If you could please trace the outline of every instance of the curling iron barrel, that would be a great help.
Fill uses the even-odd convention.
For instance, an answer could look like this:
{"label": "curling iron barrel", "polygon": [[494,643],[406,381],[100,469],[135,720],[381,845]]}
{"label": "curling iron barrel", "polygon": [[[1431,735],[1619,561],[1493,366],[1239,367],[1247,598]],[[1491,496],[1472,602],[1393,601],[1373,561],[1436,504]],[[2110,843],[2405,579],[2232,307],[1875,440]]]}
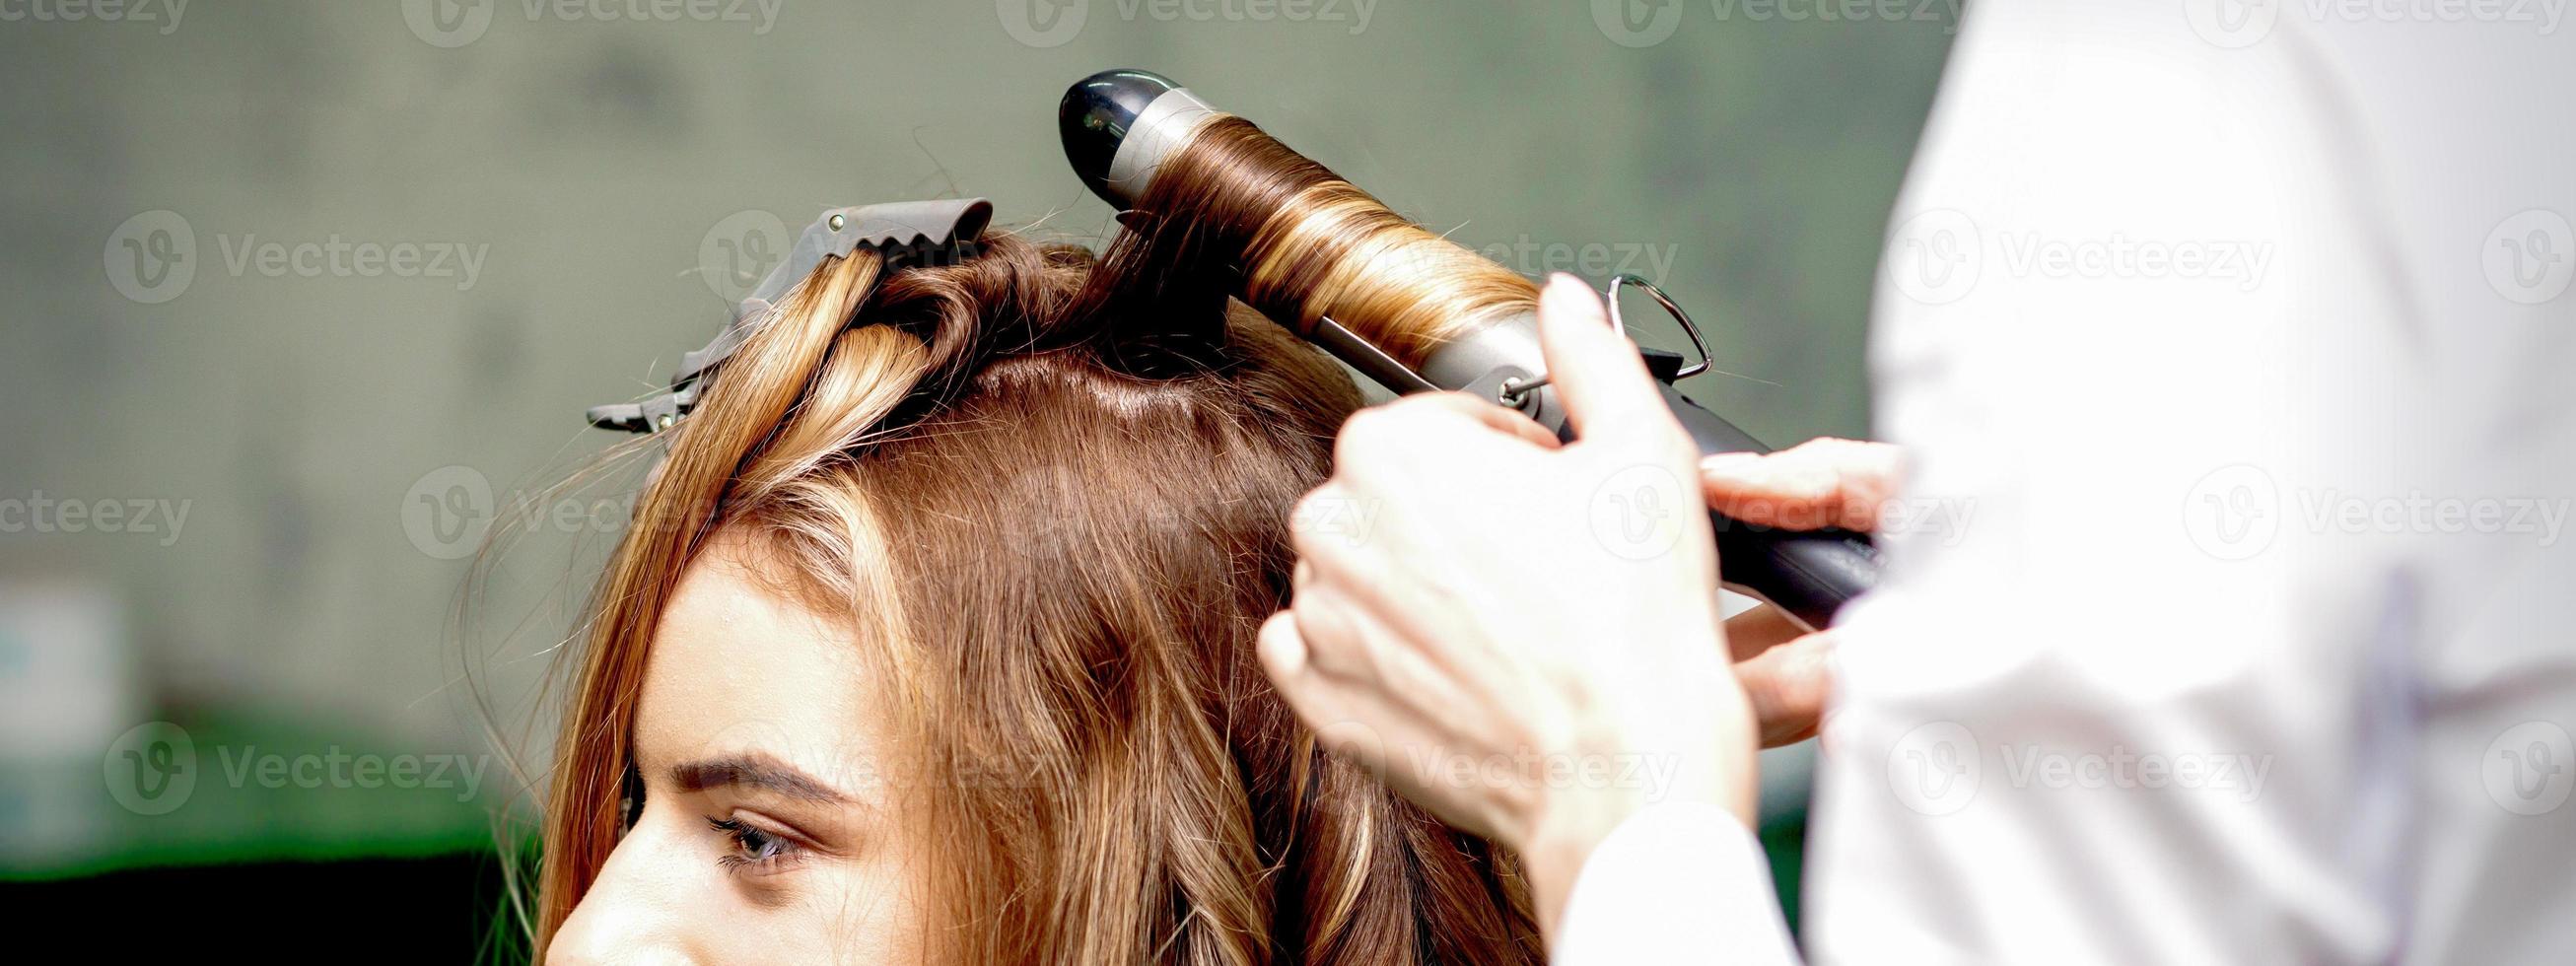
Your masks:
{"label": "curling iron barrel", "polygon": [[[1242,238],[1236,266],[1245,279],[1242,299],[1396,393],[1457,389],[1518,409],[1562,436],[1571,436],[1560,404],[1546,381],[1534,310],[1536,288],[1523,278],[1389,213],[1375,200],[1225,114],[1167,78],[1135,69],[1095,73],[1069,89],[1059,109],[1060,132],[1069,162],[1090,188],[1120,211],[1138,210],[1160,173],[1193,165],[1184,185],[1209,177],[1206,171],[1245,171],[1242,194],[1274,208],[1260,230]],[[1813,627],[1824,627],[1841,605],[1875,583],[1877,554],[1866,537],[1842,530],[1785,531],[1712,515],[1724,581],[1764,597]],[[1769,451],[1766,446],[1670,387],[1676,365],[1655,366],[1668,405],[1704,454]],[[1221,134],[1258,147],[1229,154],[1233,167],[1193,163],[1194,142]],[[1316,223],[1371,226],[1370,242],[1334,251],[1329,241],[1353,232],[1309,230]],[[1189,218],[1195,200],[1165,199],[1157,218]],[[1303,179],[1282,175],[1255,186],[1273,168],[1294,168]],[[1679,362],[1675,355],[1644,349],[1651,361]],[[1207,236],[1201,224],[1162,225]]]}

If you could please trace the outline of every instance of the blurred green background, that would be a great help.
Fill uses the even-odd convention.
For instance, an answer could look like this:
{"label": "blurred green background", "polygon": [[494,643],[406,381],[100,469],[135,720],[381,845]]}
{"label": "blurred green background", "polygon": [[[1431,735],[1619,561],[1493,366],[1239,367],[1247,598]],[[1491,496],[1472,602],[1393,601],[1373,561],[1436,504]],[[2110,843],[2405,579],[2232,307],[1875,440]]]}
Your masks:
{"label": "blurred green background", "polygon": [[[1004,221],[1072,240],[1098,240],[1111,214],[1070,175],[1055,140],[1054,105],[1068,82],[1107,66],[1169,73],[1432,226],[1523,271],[1636,272],[1662,280],[1707,327],[1719,370],[1686,387],[1713,408],[1772,441],[1867,432],[1861,339],[1881,232],[1952,35],[1952,12],[1811,4],[1179,0],[822,3],[796,0],[135,2],[119,7],[0,2],[0,280],[0,844],[0,878],[29,900],[84,903],[177,888],[197,905],[286,890],[313,904],[372,888],[407,898],[387,915],[470,949],[494,897],[496,829],[522,828],[533,804],[505,751],[543,757],[548,705],[536,688],[621,507],[611,490],[547,511],[458,623],[468,555],[492,519],[613,439],[581,428],[581,408],[654,389],[820,207],[935,195],[990,196]],[[1795,856],[1795,788],[1770,802],[1774,845]],[[1646,340],[1681,344],[1659,318],[1641,324]]]}

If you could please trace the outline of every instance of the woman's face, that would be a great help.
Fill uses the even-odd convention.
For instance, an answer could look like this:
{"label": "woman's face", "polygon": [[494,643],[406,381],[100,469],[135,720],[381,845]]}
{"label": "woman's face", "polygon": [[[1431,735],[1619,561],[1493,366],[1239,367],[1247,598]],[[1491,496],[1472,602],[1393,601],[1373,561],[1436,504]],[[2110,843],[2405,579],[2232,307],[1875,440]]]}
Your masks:
{"label": "woman's face", "polygon": [[884,776],[895,728],[884,697],[892,694],[847,623],[826,620],[779,590],[778,565],[751,540],[727,530],[716,535],[687,571],[652,640],[633,742],[644,806],[550,946],[550,963],[759,963],[900,962],[918,958],[920,871]]}

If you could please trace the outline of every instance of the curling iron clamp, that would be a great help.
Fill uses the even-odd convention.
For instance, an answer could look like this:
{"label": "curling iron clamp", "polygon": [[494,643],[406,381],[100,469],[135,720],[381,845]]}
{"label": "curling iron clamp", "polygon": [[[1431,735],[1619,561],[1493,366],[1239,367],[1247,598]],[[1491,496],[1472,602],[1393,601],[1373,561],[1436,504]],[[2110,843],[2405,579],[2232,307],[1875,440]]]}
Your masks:
{"label": "curling iron clamp", "polygon": [[[1227,116],[1169,78],[1138,70],[1111,70],[1083,79],[1068,90],[1059,107],[1059,129],[1070,164],[1092,190],[1121,212],[1133,210],[1159,167],[1189,142],[1208,121]],[[1546,375],[1534,311],[1523,310],[1442,342],[1409,366],[1327,315],[1313,320],[1300,335],[1396,394],[1441,390],[1461,390],[1522,412],[1566,439],[1572,434]],[[1775,604],[1813,629],[1827,626],[1838,608],[1876,583],[1879,566],[1876,550],[1866,536],[1844,530],[1788,531],[1712,515],[1723,580]],[[1610,280],[1607,293],[1611,323],[1618,327],[1620,289],[1633,286],[1647,293],[1679,323],[1701,357],[1687,366],[1676,352],[1640,348],[1671,410],[1703,454],[1770,451],[1768,446],[1673,389],[1671,382],[1706,370],[1710,364],[1697,327],[1667,294],[1646,279],[1624,275]]]}

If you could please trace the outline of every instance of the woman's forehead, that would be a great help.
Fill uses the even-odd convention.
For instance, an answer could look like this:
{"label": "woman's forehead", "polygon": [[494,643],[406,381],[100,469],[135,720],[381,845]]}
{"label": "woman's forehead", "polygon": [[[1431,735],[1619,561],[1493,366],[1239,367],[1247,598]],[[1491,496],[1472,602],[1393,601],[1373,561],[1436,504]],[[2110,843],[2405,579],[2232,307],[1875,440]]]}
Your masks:
{"label": "woman's forehead", "polygon": [[730,528],[713,537],[686,569],[650,643],[635,725],[638,762],[649,771],[685,760],[755,752],[782,759],[827,778],[877,760],[892,729],[877,662],[866,660],[856,621],[817,613],[795,593],[785,557]]}

